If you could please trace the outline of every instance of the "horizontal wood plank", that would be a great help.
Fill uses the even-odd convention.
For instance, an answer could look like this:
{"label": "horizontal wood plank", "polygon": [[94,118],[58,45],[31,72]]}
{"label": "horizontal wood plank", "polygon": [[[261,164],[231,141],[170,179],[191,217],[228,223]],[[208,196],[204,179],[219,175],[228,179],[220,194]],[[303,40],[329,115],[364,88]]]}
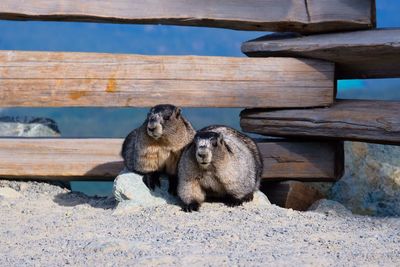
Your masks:
{"label": "horizontal wood plank", "polygon": [[51,138],[31,139],[9,138],[0,138],[0,177],[8,177],[17,179],[24,178],[33,178],[37,177],[46,180],[86,180],[85,177],[89,180],[113,180],[123,168],[123,162],[119,155],[122,145],[123,140],[119,139],[71,139]]}
{"label": "horizontal wood plank", "polygon": [[254,40],[247,42],[242,45],[242,51],[247,55],[253,57],[297,57],[319,59],[325,60],[336,63],[336,78],[341,79],[366,78],[393,78],[400,77],[400,29],[378,29],[374,30],[350,32],[341,33],[323,34],[308,36],[301,36],[294,34],[273,34]]}
{"label": "horizontal wood plank", "polygon": [[108,1],[84,0],[3,0],[0,3],[0,19],[17,20],[44,20],[67,21],[81,21],[123,23],[182,25],[195,26],[218,27],[240,30],[275,31],[291,31],[308,33],[372,28],[375,24],[375,0],[351,0],[351,4],[341,0],[308,0],[304,1],[294,0],[217,0],[170,0],[166,1],[152,0],[133,1],[119,0]]}
{"label": "horizontal wood plank", "polygon": [[334,86],[334,64],[322,61],[287,58],[256,59],[246,58],[179,56],[148,56],[104,54],[0,51],[0,106],[5,107],[17,106],[38,107],[47,106],[51,107],[70,106],[139,107],[147,107],[162,103],[170,103],[179,106],[204,107],[295,107],[328,106],[333,102]]}
{"label": "horizontal wood plank", "polygon": [[262,134],[271,136],[294,137],[301,137],[327,139],[334,139],[360,141],[376,143],[400,145],[400,101],[378,101],[356,100],[338,100],[335,104],[328,108],[301,109],[279,110],[246,110],[241,113],[241,126],[244,131]]}
{"label": "horizontal wood plank", "polygon": [[[17,179],[30,178],[35,178],[47,180],[113,180],[123,168],[122,160],[119,155],[123,139],[70,139],[54,138],[34,139],[4,138],[0,141],[0,177]],[[285,180],[289,179],[326,181],[335,180],[341,177],[343,170],[343,143],[321,143],[270,141],[261,141],[259,145],[265,167],[262,177],[267,180]]]}

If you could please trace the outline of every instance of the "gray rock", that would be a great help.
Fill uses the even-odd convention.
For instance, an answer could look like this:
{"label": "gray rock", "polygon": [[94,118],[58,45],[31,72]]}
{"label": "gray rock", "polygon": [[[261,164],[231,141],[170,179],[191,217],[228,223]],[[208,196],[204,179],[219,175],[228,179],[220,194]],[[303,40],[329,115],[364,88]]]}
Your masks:
{"label": "gray rock", "polygon": [[331,194],[332,187],[333,187],[335,183],[333,182],[307,182],[307,184],[316,190],[318,190],[321,194],[322,195],[326,198],[327,197]]}
{"label": "gray rock", "polygon": [[60,132],[56,124],[53,120],[46,118],[17,117],[0,117],[0,136],[3,137],[56,137],[60,136]]}
{"label": "gray rock", "polygon": [[324,199],[320,199],[310,206],[309,211],[312,211],[329,215],[344,216],[350,216],[352,215],[351,211],[338,202],[332,200]]}
{"label": "gray rock", "polygon": [[345,142],[346,164],[345,174],[343,178],[335,184],[331,191],[331,198],[341,203],[356,213],[368,215],[389,216],[400,216],[400,146],[394,146],[363,143],[358,142]]}

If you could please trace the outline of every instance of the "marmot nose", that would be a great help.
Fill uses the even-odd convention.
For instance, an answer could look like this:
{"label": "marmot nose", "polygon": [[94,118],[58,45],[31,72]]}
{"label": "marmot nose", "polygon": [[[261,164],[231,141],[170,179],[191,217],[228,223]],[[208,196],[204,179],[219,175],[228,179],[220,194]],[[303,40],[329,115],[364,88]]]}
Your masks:
{"label": "marmot nose", "polygon": [[207,156],[205,155],[207,154],[198,152],[197,155],[202,159],[203,159]]}
{"label": "marmot nose", "polygon": [[148,127],[148,130],[151,132],[155,132],[153,131],[157,128],[156,127],[152,128]]}

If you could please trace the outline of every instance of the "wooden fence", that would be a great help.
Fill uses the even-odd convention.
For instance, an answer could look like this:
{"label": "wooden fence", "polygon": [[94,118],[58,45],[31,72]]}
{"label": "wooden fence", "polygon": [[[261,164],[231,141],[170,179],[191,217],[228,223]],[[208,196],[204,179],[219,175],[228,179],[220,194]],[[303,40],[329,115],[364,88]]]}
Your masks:
{"label": "wooden fence", "polygon": [[[262,176],[267,180],[331,181],[339,179],[343,173],[343,140],[358,140],[381,143],[400,144],[400,102],[378,101],[335,101],[336,79],[400,77],[400,29],[375,30],[375,0],[304,0],[251,0],[247,1],[231,0],[212,1],[208,0],[170,1],[148,0],[141,1],[49,0],[1,0],[0,5],[0,19],[15,20],[31,20],[82,21],[118,23],[146,23],[218,27],[241,30],[294,32],[289,34],[274,34],[244,43],[241,50],[251,58],[117,55],[113,54],[0,51],[0,107],[46,107],[83,106],[114,107],[147,107],[166,102],[185,107],[242,107],[241,124],[244,131],[289,138],[281,141],[261,140],[258,144],[262,152],[265,168]],[[66,180],[113,179],[123,166],[119,155],[122,139],[28,139],[6,138],[0,140],[0,177],[22,178],[61,179]]]}

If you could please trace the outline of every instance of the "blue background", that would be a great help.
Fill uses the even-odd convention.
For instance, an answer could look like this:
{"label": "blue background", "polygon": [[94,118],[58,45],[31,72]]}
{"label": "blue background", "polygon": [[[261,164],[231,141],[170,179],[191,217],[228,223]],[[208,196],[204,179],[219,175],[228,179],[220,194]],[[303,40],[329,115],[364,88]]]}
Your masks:
{"label": "blue background", "polygon": [[[90,23],[0,21],[0,50],[64,51],[122,53],[157,55],[173,55],[244,56],[240,51],[240,46],[242,42],[265,34],[265,32],[251,32],[206,28],[148,25],[106,24]],[[52,118],[57,122],[63,136],[68,137],[124,137],[133,128],[137,127],[143,120],[146,113],[146,109],[130,108],[10,108],[0,110],[0,116],[8,115],[15,116],[36,116]],[[400,79],[373,79],[363,80],[339,81],[338,98],[375,99],[387,99],[400,100]],[[238,115],[241,109],[209,109],[199,109],[191,108],[184,111],[186,115],[193,123],[196,128],[202,127],[214,123],[230,125],[239,129],[239,122]],[[379,27],[400,27],[400,0],[377,0],[377,25]],[[105,194],[110,193],[110,183],[98,183],[94,184],[73,183],[74,188],[92,194],[96,193]]]}

